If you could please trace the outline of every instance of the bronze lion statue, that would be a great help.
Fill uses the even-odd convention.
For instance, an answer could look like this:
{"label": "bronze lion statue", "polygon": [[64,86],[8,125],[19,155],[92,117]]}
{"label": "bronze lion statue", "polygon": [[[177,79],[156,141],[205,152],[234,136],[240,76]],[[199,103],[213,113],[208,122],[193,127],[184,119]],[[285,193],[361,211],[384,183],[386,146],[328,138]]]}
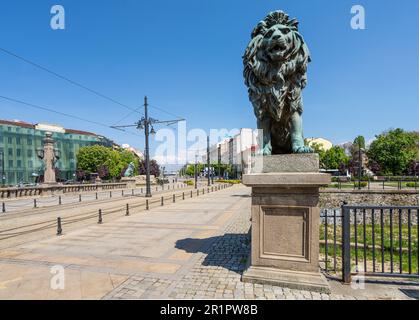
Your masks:
{"label": "bronze lion statue", "polygon": [[307,83],[306,73],[308,64],[311,60],[309,50],[298,30],[298,20],[290,20],[288,15],[281,11],[276,11],[268,14],[264,20],[260,21],[252,33],[250,42],[243,57],[245,83],[248,88],[250,101],[252,102],[257,120],[258,128],[263,130],[263,155],[298,153],[310,153],[314,151],[304,144],[302,125],[303,102],[302,97],[302,91]]}

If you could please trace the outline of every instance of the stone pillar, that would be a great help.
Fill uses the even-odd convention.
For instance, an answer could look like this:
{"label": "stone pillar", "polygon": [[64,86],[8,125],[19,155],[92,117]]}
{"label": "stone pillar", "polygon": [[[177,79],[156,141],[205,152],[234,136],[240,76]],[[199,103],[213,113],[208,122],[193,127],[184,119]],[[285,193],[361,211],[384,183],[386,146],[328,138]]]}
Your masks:
{"label": "stone pillar", "polygon": [[297,289],[328,293],[330,289],[324,276],[319,271],[319,229],[320,211],[318,206],[319,200],[319,187],[330,183],[330,175],[319,173],[319,158],[317,154],[308,154],[302,155],[294,154],[292,155],[283,155],[267,156],[256,158],[256,167],[260,168],[259,173],[244,175],[243,184],[252,187],[252,203],[251,258],[249,267],[242,276],[242,281],[247,282],[277,285]]}
{"label": "stone pillar", "polygon": [[44,161],[45,165],[44,178],[44,184],[56,184],[55,165],[55,164],[54,141],[50,132],[46,132],[44,140],[43,138],[44,148]]}

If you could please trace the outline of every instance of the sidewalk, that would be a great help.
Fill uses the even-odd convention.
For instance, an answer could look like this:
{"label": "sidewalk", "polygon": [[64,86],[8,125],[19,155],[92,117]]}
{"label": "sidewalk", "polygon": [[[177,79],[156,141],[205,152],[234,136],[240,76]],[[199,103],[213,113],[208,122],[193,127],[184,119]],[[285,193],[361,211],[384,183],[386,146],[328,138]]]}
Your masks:
{"label": "sidewalk", "polygon": [[[57,237],[22,245],[0,252],[0,299],[181,299],[185,298],[204,299],[408,299],[407,295],[400,291],[398,286],[384,285],[367,285],[366,290],[353,290],[336,282],[331,283],[332,294],[328,295],[264,285],[245,284],[240,281],[241,273],[246,265],[250,248],[249,230],[250,226],[250,204],[249,189],[242,186],[236,186],[230,188],[166,206],[120,218],[110,222],[85,228]],[[51,268],[55,265],[62,265],[65,269],[65,290],[51,290]],[[412,295],[418,287],[406,287],[408,294]]]}

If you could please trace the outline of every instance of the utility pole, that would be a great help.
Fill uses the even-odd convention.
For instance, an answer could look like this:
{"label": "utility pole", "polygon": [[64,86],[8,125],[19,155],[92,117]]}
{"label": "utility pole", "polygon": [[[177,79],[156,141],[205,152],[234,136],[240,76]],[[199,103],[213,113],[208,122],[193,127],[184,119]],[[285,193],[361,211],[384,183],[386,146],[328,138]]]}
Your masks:
{"label": "utility pole", "polygon": [[146,192],[145,197],[151,197],[151,188],[150,173],[150,169],[149,148],[149,129],[148,108],[148,101],[146,96],[145,95],[144,102],[144,120],[145,138],[145,142],[146,172]]}
{"label": "utility pole", "polygon": [[154,135],[155,131],[152,124],[166,124],[168,125],[177,123],[186,119],[169,120],[165,121],[161,121],[148,117],[148,100],[146,95],[144,98],[144,116],[137,123],[133,125],[117,126],[112,126],[112,128],[117,129],[124,131],[126,131],[122,128],[135,127],[140,130],[144,129],[145,137],[145,151],[146,173],[146,192],[145,197],[152,197],[151,191],[150,170],[150,166],[149,143],[149,134]]}
{"label": "utility pole", "polygon": [[207,136],[207,167],[208,171],[207,172],[208,186],[212,185],[211,184],[211,180],[210,175],[211,175],[210,164],[210,138],[211,137]]}
{"label": "utility pole", "polygon": [[362,170],[362,155],[361,153],[362,151],[360,142],[358,140],[358,153],[359,151],[358,158],[359,158],[358,161],[359,168],[358,171],[358,180],[359,178],[358,185],[358,189],[361,190],[361,186]]}
{"label": "utility pole", "polygon": [[219,145],[218,148],[218,179],[221,179],[221,145]]}
{"label": "utility pole", "polygon": [[197,171],[198,159],[198,155],[195,155],[194,173],[195,184],[195,188],[196,190],[198,188],[197,183],[198,177],[197,173],[198,175]]}

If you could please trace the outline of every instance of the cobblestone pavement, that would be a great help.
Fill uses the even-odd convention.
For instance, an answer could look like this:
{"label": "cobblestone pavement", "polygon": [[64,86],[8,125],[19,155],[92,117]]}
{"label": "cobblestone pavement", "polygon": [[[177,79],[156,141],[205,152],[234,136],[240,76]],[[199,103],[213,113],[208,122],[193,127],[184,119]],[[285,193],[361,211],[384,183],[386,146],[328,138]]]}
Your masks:
{"label": "cobblestone pavement", "polygon": [[225,228],[224,234],[213,238],[211,243],[202,252],[198,252],[199,257],[189,271],[177,280],[164,280],[156,278],[131,277],[114,290],[104,297],[104,299],[250,299],[303,300],[356,299],[352,296],[335,294],[328,295],[306,291],[295,290],[268,285],[244,283],[240,281],[241,275],[245,268],[250,250],[250,209],[248,215],[240,211]]}

